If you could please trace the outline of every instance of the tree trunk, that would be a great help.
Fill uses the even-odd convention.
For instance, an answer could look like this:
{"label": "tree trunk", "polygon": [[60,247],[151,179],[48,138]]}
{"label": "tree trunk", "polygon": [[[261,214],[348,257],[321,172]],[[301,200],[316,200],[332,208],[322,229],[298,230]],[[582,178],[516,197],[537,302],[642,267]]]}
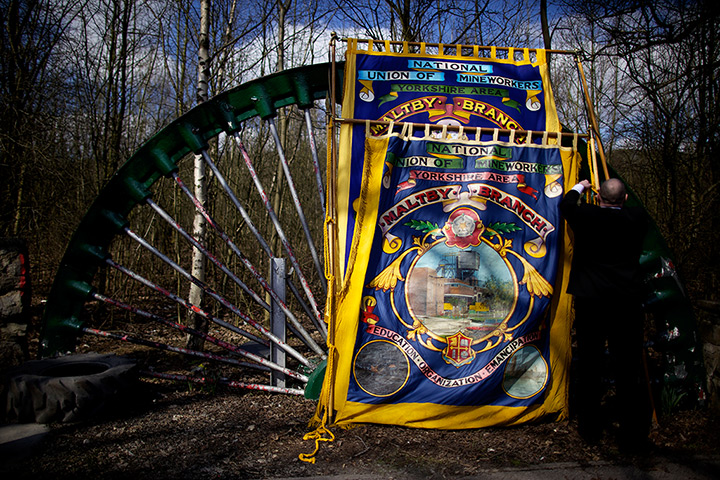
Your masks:
{"label": "tree trunk", "polygon": [[[210,12],[210,0],[201,0],[201,20],[198,59],[198,71],[197,104],[208,101],[209,69],[209,34]],[[205,205],[207,201],[205,166],[202,156],[196,155],[194,159],[194,193],[199,202]],[[193,247],[193,252],[191,272],[193,276],[204,283],[205,279],[206,260],[201,251]],[[193,225],[193,235],[203,246],[206,242],[206,223],[200,212],[195,213]],[[207,332],[208,326],[205,318],[189,309],[188,314],[188,325],[197,330]],[[191,284],[188,299],[191,304],[200,306],[202,302],[202,291],[196,284]],[[187,344],[189,349],[202,350],[204,343],[203,339],[193,336],[189,336]]]}

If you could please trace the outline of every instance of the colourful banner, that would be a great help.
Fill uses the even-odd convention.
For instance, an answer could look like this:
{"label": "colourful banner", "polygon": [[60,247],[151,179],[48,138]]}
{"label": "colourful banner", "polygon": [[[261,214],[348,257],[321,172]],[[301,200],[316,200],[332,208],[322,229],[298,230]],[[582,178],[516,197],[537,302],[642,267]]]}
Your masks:
{"label": "colourful banner", "polygon": [[[334,272],[342,277],[340,291],[332,291],[327,305],[330,328],[328,365],[316,421],[329,414],[336,424],[368,422],[451,429],[516,424],[550,415],[561,419],[567,412],[567,372],[570,356],[570,307],[563,292],[570,266],[563,252],[570,244],[556,208],[567,184],[575,183],[579,156],[574,148],[561,147],[544,135],[531,138],[514,130],[559,131],[545,68],[544,53],[523,51],[520,60],[511,51],[507,59],[472,56],[429,56],[424,46],[416,53],[379,54],[371,45],[364,52],[351,40],[349,44],[343,111],[344,117],[369,120],[341,128],[337,198],[342,265]],[[438,123],[463,127],[455,131],[413,127],[410,123]],[[474,135],[471,126],[494,128],[488,135]],[[402,131],[370,120],[404,123]]]}

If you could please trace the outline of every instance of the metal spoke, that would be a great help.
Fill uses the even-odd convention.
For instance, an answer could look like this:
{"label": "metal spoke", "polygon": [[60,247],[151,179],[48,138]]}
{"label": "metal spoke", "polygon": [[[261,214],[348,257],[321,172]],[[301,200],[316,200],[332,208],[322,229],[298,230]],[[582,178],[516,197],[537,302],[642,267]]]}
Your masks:
{"label": "metal spoke", "polygon": [[194,247],[198,249],[201,253],[250,296],[266,310],[270,310],[270,306],[256,293],[241,280],[214,255],[209,252],[196,238],[191,235],[175,221],[175,219],[157,204],[148,198],[146,202],[157,214],[171,226]]}
{"label": "metal spoke", "polygon": [[[314,342],[299,322],[295,315],[280,298],[249,260],[245,257],[237,246],[227,235],[207,211],[176,173],[173,173],[173,177],[180,188],[193,203],[200,214],[204,217],[207,222],[217,233],[266,291],[270,294],[273,299],[283,311],[295,328],[301,332],[306,332],[302,336],[312,344]],[[317,348],[311,347],[316,353],[325,354],[318,345]],[[185,237],[195,245],[195,239]],[[319,330],[325,339],[324,331]],[[215,260],[209,256],[210,260],[214,262]],[[202,251],[202,247],[196,247]]]}
{"label": "metal spoke", "polygon": [[255,226],[249,216],[232,189],[205,149],[201,153],[204,160],[209,167],[219,183],[230,199],[242,217],[247,226],[251,231],[268,257],[272,259],[275,255],[267,242]]}
{"label": "metal spoke", "polygon": [[183,228],[166,212],[153,201],[149,198],[145,201],[157,213],[194,247],[198,250],[224,273],[230,278],[247,293],[259,304],[268,311],[270,309],[269,305],[254,291],[244,284],[240,279],[212,254],[198,241]]}
{"label": "metal spoke", "polygon": [[304,109],[303,111],[306,122],[306,126],[308,134],[308,140],[310,147],[315,175],[318,189],[319,197],[324,218],[326,214],[325,205],[325,194],[321,174],[317,149],[315,138],[312,126],[310,111],[309,109]]}
{"label": "metal spoke", "polygon": [[326,286],[324,280],[324,269],[321,265],[316,250],[301,204],[284,152],[281,141],[278,134],[276,126],[272,117],[266,120],[269,125],[271,133],[274,139],[280,160],[291,195],[309,247],[315,265],[322,283],[324,292],[326,292]]}
{"label": "metal spoke", "polygon": [[280,339],[274,334],[242,312],[234,305],[198,279],[185,270],[130,229],[126,227],[123,231],[133,239],[191,282],[201,288],[205,293],[213,298],[228,309],[242,320],[255,328],[266,336],[274,343],[305,365],[310,367],[310,362],[295,349]]}
{"label": "metal spoke", "polygon": [[[124,341],[136,344],[173,352],[189,356],[206,359],[243,367],[254,368],[265,370],[262,366],[237,360],[232,358],[219,356],[211,353],[198,351],[169,345],[140,338],[125,334],[120,334],[87,327],[83,327],[82,331],[87,334]],[[265,368],[269,371],[269,366]]]}
{"label": "metal spoke", "polygon": [[255,390],[259,390],[274,393],[281,393],[301,396],[305,394],[304,390],[280,387],[258,384],[253,384],[229,380],[225,378],[221,378],[215,381],[209,381],[204,378],[190,376],[155,372],[143,371],[142,374],[150,377],[185,382],[190,382],[204,385],[217,383],[232,388],[237,388]]}
{"label": "metal spoke", "polygon": [[117,263],[110,259],[105,260],[112,267],[155,291],[172,300],[189,310],[190,310],[220,326],[251,340],[269,347],[270,342],[254,335],[238,327],[213,316],[200,307],[193,304],[165,289],[144,277]]}
{"label": "metal spoke", "polygon": [[[211,261],[224,273],[250,294],[256,302],[262,305],[266,303],[253,291],[244,285],[242,281],[193,237],[185,230],[165,211],[150,199],[145,201],[165,220],[189,242],[207,258]],[[298,321],[267,283],[258,275],[257,279],[262,283],[265,288],[281,306],[286,314],[289,314],[288,318],[296,329],[300,332],[301,337],[306,345],[320,355],[324,355],[324,351],[320,347]]]}
{"label": "metal spoke", "polygon": [[200,337],[207,341],[227,350],[254,361],[271,369],[275,370],[302,381],[306,383],[308,378],[304,375],[287,368],[281,366],[260,356],[210,335],[192,328],[172,321],[120,301],[94,292],[93,297],[98,300],[155,321],[188,334]]}
{"label": "metal spoke", "polygon": [[[203,158],[213,173],[218,182],[230,199],[242,217],[245,223],[258,241],[261,247],[265,252],[268,258],[271,259],[275,257],[274,253],[264,238],[255,226],[232,189],[207,152],[203,149],[202,154]],[[289,243],[284,246],[299,277],[303,283],[303,288],[313,307],[313,316],[319,321],[316,323],[322,323],[321,317],[316,303],[307,283],[304,278],[298,262],[294,258]],[[324,330],[320,330],[324,338],[326,338]],[[298,301],[303,302],[301,297],[297,296]]]}
{"label": "metal spoke", "polygon": [[[303,274],[299,264],[287,239],[272,206],[255,170],[251,160],[238,134],[235,134],[234,137],[239,148],[258,191],[268,214],[275,227],[282,244],[299,278],[315,316],[322,325],[322,317],[317,306],[317,303],[310,289],[309,284]],[[325,288],[324,276],[322,276],[323,286]],[[322,328],[323,336],[327,333]]]}

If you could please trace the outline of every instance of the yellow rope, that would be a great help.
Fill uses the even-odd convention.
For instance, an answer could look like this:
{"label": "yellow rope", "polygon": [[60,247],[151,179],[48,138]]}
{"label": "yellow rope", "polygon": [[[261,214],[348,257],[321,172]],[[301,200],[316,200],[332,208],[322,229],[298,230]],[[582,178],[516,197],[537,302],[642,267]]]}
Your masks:
{"label": "yellow rope", "polygon": [[[328,133],[327,166],[326,214],[324,224],[324,233],[325,277],[328,283],[328,293],[325,308],[325,320],[328,325],[328,336],[327,340],[328,354],[326,369],[325,384],[322,389],[316,412],[310,422],[310,426],[319,425],[314,430],[304,435],[302,440],[315,440],[315,449],[310,453],[301,453],[298,457],[301,461],[313,464],[316,462],[316,455],[320,448],[320,442],[332,442],[335,438],[334,434],[326,427],[328,420],[328,411],[331,407],[329,395],[332,389],[335,351],[334,342],[334,326],[332,320],[332,315],[335,310],[336,300],[335,293],[337,289],[336,280],[336,271],[337,267],[332,249],[338,245],[331,245],[334,233],[338,226],[335,215],[335,199],[333,193],[335,189],[333,170],[332,145],[334,130],[331,124],[327,128]],[[323,415],[318,415],[321,410]]]}
{"label": "yellow rope", "polygon": [[323,418],[323,424],[317,428],[315,430],[304,435],[303,440],[315,440],[315,448],[313,452],[308,454],[303,453],[299,454],[299,459],[304,462],[313,464],[317,461],[315,457],[320,447],[320,442],[332,442],[335,438],[334,434],[324,426],[325,420]]}

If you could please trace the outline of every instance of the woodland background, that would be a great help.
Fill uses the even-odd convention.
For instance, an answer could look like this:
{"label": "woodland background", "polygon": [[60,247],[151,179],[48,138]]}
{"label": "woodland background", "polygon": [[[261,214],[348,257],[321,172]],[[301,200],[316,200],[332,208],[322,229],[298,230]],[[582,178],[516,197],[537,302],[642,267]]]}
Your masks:
{"label": "woodland background", "polygon": [[[116,169],[148,138],[203,99],[264,75],[302,65],[328,61],[330,32],[346,37],[577,50],[584,66],[607,157],[645,204],[674,253],[675,264],[693,301],[718,301],[720,250],[717,234],[720,220],[720,15],[715,0],[634,1],[472,0],[214,0],[210,2],[175,0],[0,0],[0,214],[0,236],[25,238],[29,245],[35,298],[46,296],[66,245],[87,208]],[[582,92],[573,56],[552,55],[551,72],[560,119],[571,130],[588,132]],[[242,137],[280,214],[288,201],[274,154],[266,153],[270,132],[260,123],[248,122]],[[301,123],[290,109],[277,119],[302,195],[311,197],[315,190],[311,169],[303,167]],[[248,192],[247,210],[263,210],[249,195],[253,183],[244,169],[238,167],[230,180],[237,192]],[[191,250],[170,233],[156,237],[177,258],[188,264]],[[214,203],[212,189],[208,189],[214,216],[231,230],[241,222],[230,208]],[[240,162],[238,151],[220,142],[214,146],[217,160],[230,165]],[[322,218],[317,200],[308,200],[314,232],[322,232]],[[202,5],[207,5],[208,36],[200,35]],[[207,48],[208,56],[198,61],[201,45]],[[323,119],[319,116],[318,133],[324,140]]]}

